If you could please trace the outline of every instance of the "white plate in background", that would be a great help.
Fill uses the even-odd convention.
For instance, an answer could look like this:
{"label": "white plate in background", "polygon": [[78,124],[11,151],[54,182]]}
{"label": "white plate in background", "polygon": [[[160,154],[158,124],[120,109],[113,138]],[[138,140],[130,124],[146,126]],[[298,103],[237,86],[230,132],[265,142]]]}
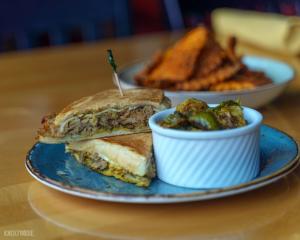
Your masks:
{"label": "white plate in background", "polygon": [[[267,104],[279,96],[293,79],[294,77],[294,71],[292,67],[286,63],[276,60],[268,58],[253,56],[243,56],[243,62],[252,70],[263,71],[266,75],[272,79],[273,83],[258,87],[250,90],[230,91],[219,92],[213,91],[165,91],[165,95],[171,99],[173,107],[175,106],[187,98],[197,98],[207,102],[208,104],[219,103],[224,100],[240,98],[242,104],[248,107],[257,108]],[[140,87],[134,82],[134,76],[145,66],[145,62],[139,62],[124,68],[119,71],[119,76],[122,88],[127,89]]]}

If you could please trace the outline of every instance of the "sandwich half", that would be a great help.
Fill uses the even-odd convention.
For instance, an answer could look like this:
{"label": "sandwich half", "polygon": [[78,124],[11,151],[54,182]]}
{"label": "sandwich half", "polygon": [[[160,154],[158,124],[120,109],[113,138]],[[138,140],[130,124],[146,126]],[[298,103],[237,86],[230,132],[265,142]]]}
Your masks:
{"label": "sandwich half", "polygon": [[151,133],[141,133],[139,134],[135,134],[118,136],[88,140],[77,142],[73,142],[66,144],[66,152],[69,152],[79,162],[97,172],[107,176],[112,176],[118,179],[129,183],[133,183],[139,186],[148,187],[151,181],[151,180],[155,175],[155,168],[152,150],[152,140]]}
{"label": "sandwich half", "polygon": [[148,124],[148,120],[150,116],[157,112],[165,109],[171,107],[171,103],[169,99],[165,97],[162,90],[156,89],[133,89],[124,91],[124,96],[121,97],[117,89],[112,89],[100,92],[92,96],[85,97],[77,101],[64,108],[60,113],[49,115],[43,118],[41,127],[38,132],[38,140],[47,143],[59,143],[76,141],[103,137],[110,136],[146,132],[150,131]]}

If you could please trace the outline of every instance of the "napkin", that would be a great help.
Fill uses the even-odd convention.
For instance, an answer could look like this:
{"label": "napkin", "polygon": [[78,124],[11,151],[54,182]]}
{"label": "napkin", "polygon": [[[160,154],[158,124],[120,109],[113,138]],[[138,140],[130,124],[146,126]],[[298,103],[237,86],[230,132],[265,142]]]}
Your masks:
{"label": "napkin", "polygon": [[300,17],[289,17],[277,14],[263,13],[252,11],[237,10],[225,8],[221,8],[213,11],[212,14],[212,25],[217,35],[219,34],[226,36],[233,35],[242,41],[250,43],[269,50],[288,53],[294,55],[300,54]]}

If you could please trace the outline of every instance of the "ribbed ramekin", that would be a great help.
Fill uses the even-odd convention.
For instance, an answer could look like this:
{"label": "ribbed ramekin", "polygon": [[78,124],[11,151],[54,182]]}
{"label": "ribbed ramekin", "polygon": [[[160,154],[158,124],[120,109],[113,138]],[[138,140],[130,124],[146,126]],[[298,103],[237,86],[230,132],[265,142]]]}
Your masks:
{"label": "ribbed ramekin", "polygon": [[179,186],[193,188],[220,188],[232,186],[246,182],[254,178],[258,175],[260,167],[259,135],[260,127],[263,116],[255,110],[243,106],[244,115],[248,125],[238,128],[225,130],[209,131],[187,131],[163,128],[157,123],[176,110],[175,108],[156,113],[149,120],[149,125],[152,131],[155,158],[158,178],[167,183]]}

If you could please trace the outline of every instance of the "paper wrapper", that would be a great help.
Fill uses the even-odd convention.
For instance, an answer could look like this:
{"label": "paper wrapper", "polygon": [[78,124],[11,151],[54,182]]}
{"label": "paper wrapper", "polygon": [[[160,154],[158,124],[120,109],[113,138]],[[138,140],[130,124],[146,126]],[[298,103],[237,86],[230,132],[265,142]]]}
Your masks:
{"label": "paper wrapper", "polygon": [[233,35],[242,41],[250,43],[263,48],[275,51],[289,53],[287,54],[298,55],[300,52],[300,17],[288,17],[277,14],[263,13],[222,8],[221,9],[217,9],[212,12],[212,25],[217,35],[219,34],[225,36]]}

